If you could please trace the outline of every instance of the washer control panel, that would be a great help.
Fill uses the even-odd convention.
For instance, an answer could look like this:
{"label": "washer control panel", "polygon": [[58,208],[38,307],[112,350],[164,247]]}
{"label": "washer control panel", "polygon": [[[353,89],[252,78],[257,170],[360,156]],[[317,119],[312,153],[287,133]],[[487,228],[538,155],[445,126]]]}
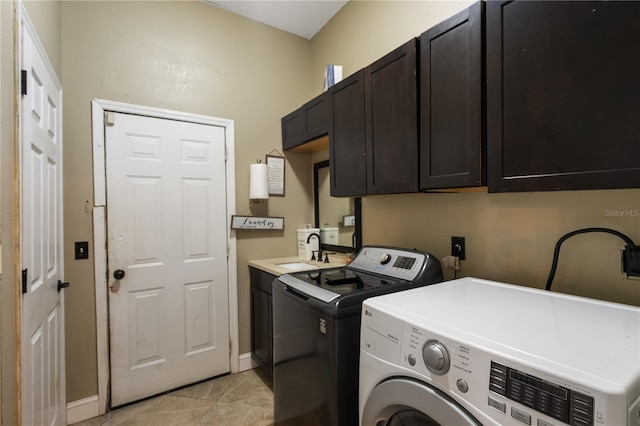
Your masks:
{"label": "washer control panel", "polygon": [[492,361],[489,377],[489,390],[554,418],[564,423],[574,425],[593,425],[594,413],[594,398],[551,382],[509,367],[500,363]]}
{"label": "washer control panel", "polygon": [[387,247],[375,246],[368,246],[362,248],[356,257],[347,267],[360,270],[365,272],[369,272],[409,281],[413,281],[422,271],[429,258],[427,254],[409,250],[405,250]]}

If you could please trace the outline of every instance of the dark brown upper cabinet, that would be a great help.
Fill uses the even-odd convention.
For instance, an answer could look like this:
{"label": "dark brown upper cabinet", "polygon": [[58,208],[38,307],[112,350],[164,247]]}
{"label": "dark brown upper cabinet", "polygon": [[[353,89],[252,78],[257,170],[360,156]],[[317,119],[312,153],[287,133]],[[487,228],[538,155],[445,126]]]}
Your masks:
{"label": "dark brown upper cabinet", "polygon": [[487,110],[488,186],[490,192],[596,189],[640,187],[640,35],[640,2],[526,1],[488,1],[487,6]]}
{"label": "dark brown upper cabinet", "polygon": [[485,186],[485,166],[484,89],[483,35],[484,25],[484,3],[479,2],[428,30],[420,36],[420,190]]}
{"label": "dark brown upper cabinet", "polygon": [[296,110],[281,119],[282,137],[282,145],[284,150],[287,150],[302,144],[303,143],[302,134],[302,120],[300,110]]}
{"label": "dark brown upper cabinet", "polygon": [[370,194],[384,194],[418,192],[418,136],[417,127],[416,38],[408,42],[367,67],[361,70],[329,89],[329,113],[331,121],[330,142],[331,196],[356,196]]}
{"label": "dark brown upper cabinet", "polygon": [[[306,151],[311,151],[316,150],[312,144],[303,147],[307,142],[316,140],[321,137],[327,134],[329,129],[329,118],[325,92],[305,104],[296,110],[281,119],[283,150]],[[325,140],[323,148],[328,147]]]}
{"label": "dark brown upper cabinet", "polygon": [[417,39],[413,39],[365,68],[365,114],[367,177],[367,194],[385,194],[418,192],[418,115],[416,63],[417,53]]}
{"label": "dark brown upper cabinet", "polygon": [[365,85],[364,68],[333,86],[328,93],[328,108],[331,121],[329,151],[330,157],[330,184],[332,196],[352,196],[365,195],[367,191],[367,175],[365,129],[365,98],[364,91]]}

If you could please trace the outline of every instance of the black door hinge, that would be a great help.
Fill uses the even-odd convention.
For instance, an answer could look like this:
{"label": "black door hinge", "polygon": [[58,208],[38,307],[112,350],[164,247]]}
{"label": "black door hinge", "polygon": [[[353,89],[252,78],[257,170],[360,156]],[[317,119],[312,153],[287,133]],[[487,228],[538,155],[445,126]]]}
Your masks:
{"label": "black door hinge", "polygon": [[22,293],[25,294],[27,293],[27,281],[28,269],[23,269],[22,272]]}
{"label": "black door hinge", "polygon": [[25,70],[21,70],[21,95],[27,95],[27,71]]}

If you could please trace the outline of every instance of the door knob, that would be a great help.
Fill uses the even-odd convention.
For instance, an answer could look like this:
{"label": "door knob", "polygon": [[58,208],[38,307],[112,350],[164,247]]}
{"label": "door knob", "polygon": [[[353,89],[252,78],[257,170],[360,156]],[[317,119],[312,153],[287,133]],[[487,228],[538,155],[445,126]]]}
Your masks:
{"label": "door knob", "polygon": [[57,285],[57,291],[59,292],[64,288],[66,288],[70,286],[70,283],[68,282],[64,282],[64,283],[60,280],[58,280]]}
{"label": "door knob", "polygon": [[120,269],[114,271],[114,277],[116,280],[120,280],[124,278],[125,276],[125,271],[124,271]]}

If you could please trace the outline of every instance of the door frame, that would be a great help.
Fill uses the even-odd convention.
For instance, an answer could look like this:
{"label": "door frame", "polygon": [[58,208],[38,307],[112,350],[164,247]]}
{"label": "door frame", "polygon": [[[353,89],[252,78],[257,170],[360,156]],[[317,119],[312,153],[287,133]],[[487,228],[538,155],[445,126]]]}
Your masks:
{"label": "door frame", "polygon": [[225,131],[226,159],[226,178],[227,238],[228,254],[227,258],[228,278],[230,357],[230,373],[237,373],[239,368],[238,300],[237,295],[237,254],[236,231],[230,228],[231,218],[235,213],[235,166],[234,121],[207,116],[98,99],[93,99],[91,104],[92,114],[92,136],[94,195],[93,209],[94,271],[96,306],[97,362],[98,374],[98,405],[99,415],[106,413],[108,406],[110,371],[109,355],[107,255],[106,202],[105,138],[104,134],[105,120],[105,112],[117,112],[223,127]]}

